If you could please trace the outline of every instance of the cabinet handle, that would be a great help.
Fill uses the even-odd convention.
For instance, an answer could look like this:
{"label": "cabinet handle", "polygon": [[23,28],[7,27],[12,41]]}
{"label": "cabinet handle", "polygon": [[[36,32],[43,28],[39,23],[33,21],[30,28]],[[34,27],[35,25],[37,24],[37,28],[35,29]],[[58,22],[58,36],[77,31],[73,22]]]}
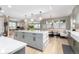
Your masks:
{"label": "cabinet handle", "polygon": [[23,34],[23,38],[24,40],[24,36]]}
{"label": "cabinet handle", "polygon": [[36,39],[37,38],[33,37],[33,41],[36,41]]}

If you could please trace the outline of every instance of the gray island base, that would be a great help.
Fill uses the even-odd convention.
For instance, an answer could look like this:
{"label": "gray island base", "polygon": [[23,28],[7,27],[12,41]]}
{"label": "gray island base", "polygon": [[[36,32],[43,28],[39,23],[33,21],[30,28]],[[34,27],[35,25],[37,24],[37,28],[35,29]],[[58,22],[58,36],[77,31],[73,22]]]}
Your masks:
{"label": "gray island base", "polygon": [[33,48],[43,51],[48,44],[49,40],[48,31],[29,31],[23,30],[19,30],[15,32],[15,39],[21,41],[25,43],[27,43],[27,45]]}

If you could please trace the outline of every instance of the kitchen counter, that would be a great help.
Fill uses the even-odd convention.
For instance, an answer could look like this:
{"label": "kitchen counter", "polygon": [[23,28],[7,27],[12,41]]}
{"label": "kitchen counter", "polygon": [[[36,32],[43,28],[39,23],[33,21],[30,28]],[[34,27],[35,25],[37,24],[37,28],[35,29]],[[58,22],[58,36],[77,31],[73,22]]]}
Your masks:
{"label": "kitchen counter", "polygon": [[49,31],[44,31],[36,30],[30,31],[32,30],[18,30],[15,32],[24,32],[35,33],[47,33]]}
{"label": "kitchen counter", "polygon": [[20,31],[16,31],[15,34],[15,39],[21,41],[25,43],[28,43],[26,44],[34,48],[41,50],[45,49],[43,48],[47,46],[49,40],[47,39],[49,39],[48,32],[49,31],[30,31],[22,30],[18,30]]}
{"label": "kitchen counter", "polygon": [[[22,52],[20,50],[24,49],[26,45],[27,44],[16,40],[14,40],[14,39],[2,36],[0,38],[0,54],[12,54],[18,52]],[[24,50],[24,52],[25,52],[25,51]]]}
{"label": "kitchen counter", "polygon": [[78,42],[79,42],[79,32],[71,31],[70,34],[71,32],[71,37]]}

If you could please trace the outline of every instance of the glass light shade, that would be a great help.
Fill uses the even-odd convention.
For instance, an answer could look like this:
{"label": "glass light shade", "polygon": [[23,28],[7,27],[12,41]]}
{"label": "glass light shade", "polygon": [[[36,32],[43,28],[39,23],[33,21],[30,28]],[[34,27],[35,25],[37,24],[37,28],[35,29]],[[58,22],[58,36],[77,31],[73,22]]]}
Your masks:
{"label": "glass light shade", "polygon": [[32,23],[34,20],[35,19],[31,19]]}
{"label": "glass light shade", "polygon": [[39,17],[40,20],[42,20],[42,17]]}
{"label": "glass light shade", "polygon": [[74,23],[77,21],[73,20],[73,24]]}
{"label": "glass light shade", "polygon": [[27,19],[25,19],[24,22],[27,22]]}

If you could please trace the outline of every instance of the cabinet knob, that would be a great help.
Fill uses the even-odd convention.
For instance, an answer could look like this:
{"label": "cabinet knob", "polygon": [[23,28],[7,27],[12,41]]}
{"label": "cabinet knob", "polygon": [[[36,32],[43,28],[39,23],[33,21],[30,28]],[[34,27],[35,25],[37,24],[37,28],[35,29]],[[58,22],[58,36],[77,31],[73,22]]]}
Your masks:
{"label": "cabinet knob", "polygon": [[33,41],[36,41],[36,39],[37,38],[33,37]]}

